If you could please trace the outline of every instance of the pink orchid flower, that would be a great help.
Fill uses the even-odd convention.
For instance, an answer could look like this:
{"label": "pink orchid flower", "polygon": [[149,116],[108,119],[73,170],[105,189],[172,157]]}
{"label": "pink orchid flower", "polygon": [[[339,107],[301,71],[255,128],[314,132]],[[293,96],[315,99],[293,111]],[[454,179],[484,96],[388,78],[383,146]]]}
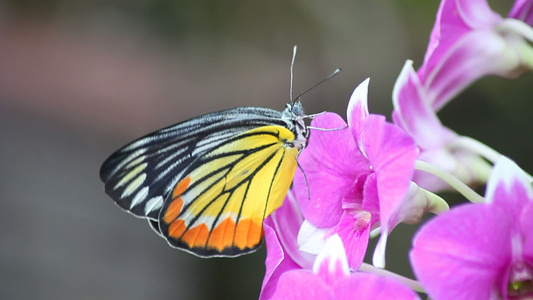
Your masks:
{"label": "pink orchid flower", "polygon": [[289,191],[283,205],[268,217],[264,221],[265,240],[267,251],[267,255],[265,263],[266,270],[259,299],[262,300],[270,299],[276,289],[279,278],[282,274],[288,271],[298,269],[311,269],[316,256],[299,250],[297,246],[297,240],[298,232],[304,220],[297,203],[293,195],[292,191]]}
{"label": "pink orchid flower", "polygon": [[527,176],[515,163],[503,156],[497,163],[487,185],[485,204],[468,204],[456,207],[428,222],[415,236],[410,256],[414,272],[432,299],[533,299],[533,189]]}
{"label": "pink orchid flower", "polygon": [[[494,162],[499,156],[495,151],[475,140],[460,136],[441,124],[436,112],[474,81],[486,75],[496,75],[508,78],[515,77],[533,67],[533,48],[530,44],[533,40],[533,1],[516,1],[509,17],[505,19],[492,11],[485,0],[442,0],[423,64],[416,73],[410,60],[406,63],[394,87],[393,98],[394,109],[393,116],[394,122],[412,136],[421,151],[420,160],[428,162],[450,173],[467,184],[485,183],[493,166],[484,160]],[[421,186],[434,192],[448,188],[441,180],[433,176],[416,172],[413,180]]]}
{"label": "pink orchid flower", "polygon": [[419,299],[416,293],[407,287],[391,278],[360,272],[350,273],[344,247],[342,242],[338,235],[333,235],[327,241],[322,250],[315,260],[312,270],[304,270],[300,269],[288,271],[281,276],[275,292],[272,298],[276,300],[287,299],[293,300],[304,299],[363,299]]}
{"label": "pink orchid flower", "polygon": [[[471,145],[473,140],[460,136],[442,124],[428,101],[427,89],[423,85],[418,75],[413,68],[411,61],[407,61],[400,74],[393,89],[393,102],[395,109],[393,113],[393,122],[401,127],[412,136],[420,150],[419,160],[427,162],[451,174],[466,184],[482,183],[486,181],[493,166],[479,154],[471,148],[462,147],[458,142],[469,140]],[[416,171],[413,177],[413,181],[423,188],[436,192],[450,188],[447,184],[439,178],[425,172]],[[482,148],[481,143],[474,141],[476,148]]]}
{"label": "pink orchid flower", "polygon": [[300,230],[298,240],[298,249],[315,254],[319,253],[326,239],[335,233],[340,236],[347,251],[349,265],[352,270],[357,270],[365,255],[371,229],[381,226],[381,235],[374,257],[374,265],[384,267],[385,262],[384,251],[388,235],[399,222],[416,222],[422,214],[438,206],[422,193],[418,192],[418,187],[411,182],[415,161],[418,155],[418,151],[412,139],[398,127],[387,122],[383,116],[368,114],[367,101],[368,79],[355,89],[348,106],[348,125],[339,116],[330,112],[316,117],[310,126],[317,128],[345,128],[340,130],[324,131],[316,130],[312,132],[308,145],[299,158],[299,162],[306,175],[297,170],[294,181],[293,190],[305,219]]}
{"label": "pink orchid flower", "polygon": [[484,76],[491,75],[496,75],[509,78],[515,77],[533,67],[533,47],[529,44],[533,41],[532,14],[531,10],[532,1],[517,1],[511,12],[509,18],[503,18],[491,10],[486,0],[443,0],[441,2],[424,61],[418,72],[421,81],[427,93],[426,100],[434,111],[438,111],[442,107],[458,93],[474,81]]}

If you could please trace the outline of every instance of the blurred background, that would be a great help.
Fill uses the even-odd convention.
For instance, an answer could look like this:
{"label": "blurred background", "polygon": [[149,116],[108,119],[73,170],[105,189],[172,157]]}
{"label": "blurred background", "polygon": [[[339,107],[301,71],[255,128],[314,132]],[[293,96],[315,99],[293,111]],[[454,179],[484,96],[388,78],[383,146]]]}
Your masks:
{"label": "blurred background", "polygon": [[[344,116],[348,99],[355,86],[370,76],[370,111],[390,116],[392,87],[406,59],[411,59],[420,67],[439,3],[435,0],[311,1],[296,0],[248,1],[212,1],[115,0],[99,1],[55,0],[3,0],[0,5],[0,299],[254,299],[259,295],[264,269],[265,249],[237,259],[201,259],[171,248],[142,221],[122,212],[105,194],[97,172],[105,158],[125,143],[154,130],[203,113],[239,106],[261,106],[282,110],[289,97],[289,70],[293,44],[299,46],[295,67],[294,94],[311,86],[338,67],[343,69],[342,73],[304,96],[303,102],[308,113],[334,111]],[[439,113],[444,123],[462,134],[476,138],[512,158],[528,171],[533,173],[533,137],[531,133],[531,73],[517,79],[485,78],[475,84]],[[391,235],[387,261],[390,269],[410,276],[406,258],[414,226],[401,226]],[[491,1],[491,5],[504,16],[509,9],[509,1]]]}

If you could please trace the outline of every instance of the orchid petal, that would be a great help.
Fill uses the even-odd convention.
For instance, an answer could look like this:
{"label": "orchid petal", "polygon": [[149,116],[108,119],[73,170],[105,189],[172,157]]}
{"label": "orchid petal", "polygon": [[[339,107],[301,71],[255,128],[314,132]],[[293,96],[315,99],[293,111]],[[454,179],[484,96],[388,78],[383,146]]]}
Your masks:
{"label": "orchid petal", "polygon": [[526,261],[529,262],[529,266],[533,271],[533,229],[532,231],[533,225],[533,202],[526,204],[523,210],[521,215],[520,220],[521,231],[524,238],[523,249],[523,256]]}
{"label": "orchid petal", "polygon": [[478,29],[489,28],[498,24],[502,19],[498,14],[491,10],[486,0],[455,0],[450,2],[451,5],[446,8],[450,11],[444,13],[450,16],[457,15],[464,22],[470,27],[474,29]]}
{"label": "orchid petal", "polygon": [[306,252],[312,254],[318,254],[322,250],[327,239],[327,236],[330,230],[330,229],[319,228],[315,226],[308,221],[304,220],[298,234],[298,250]]}
{"label": "orchid petal", "polygon": [[359,139],[361,131],[362,133],[363,120],[369,115],[367,102],[368,96],[368,87],[370,79],[368,78],[358,85],[353,92],[350,99],[347,110],[347,117],[350,128],[358,146],[360,151],[364,154],[364,150],[361,144],[363,142]]}
{"label": "orchid petal", "polygon": [[285,273],[280,277],[276,291],[272,298],[274,300],[293,300],[324,299],[324,300],[333,299],[332,291],[328,285],[319,277],[307,270],[296,270],[294,271],[290,271]]}
{"label": "orchid petal", "polygon": [[[403,200],[399,208],[389,220],[389,227],[393,228],[401,222],[411,224],[418,224],[421,220],[423,215],[429,212],[440,213],[449,210],[449,206],[446,201],[436,195],[417,186],[414,182],[410,182],[409,191]],[[387,231],[383,230],[382,234],[376,245],[373,257],[373,265],[380,268],[385,268],[385,252],[388,235]]]}
{"label": "orchid petal", "polygon": [[[435,165],[448,172],[452,173],[459,179],[468,184],[479,182],[485,182],[492,168],[490,164],[478,155],[467,149],[452,149],[450,145],[460,138],[456,133],[443,126],[434,111],[429,105],[431,102],[425,87],[424,88],[413,68],[411,61],[407,61],[398,78],[393,91],[393,102],[395,109],[393,116],[393,120],[413,137],[421,151],[418,159]],[[415,172],[413,179],[419,186],[434,191],[447,189],[450,187],[436,176],[422,172]]]}
{"label": "orchid petal", "polygon": [[263,280],[260,297],[258,298],[261,300],[265,299],[270,299],[276,290],[279,278],[283,274],[288,271],[301,268],[298,264],[293,261],[289,256],[285,254],[274,229],[265,220],[264,227],[265,237],[267,248],[267,255],[265,263],[266,267],[265,275]]}
{"label": "orchid petal", "polygon": [[355,273],[350,276],[343,278],[334,285],[335,299],[340,300],[350,300],[355,298],[363,300],[367,299],[378,300],[386,300],[390,299],[405,300],[410,300],[419,299],[416,293],[402,284],[390,278],[366,273]]}
{"label": "orchid petal", "polygon": [[279,280],[278,286],[272,299],[354,299],[355,296],[358,299],[418,299],[416,293],[410,289],[394,279],[360,272],[350,273],[344,247],[340,237],[335,234],[329,238],[320,254],[318,255],[313,267],[313,272],[306,270],[292,270],[282,275]]}
{"label": "orchid petal", "polygon": [[496,25],[502,18],[490,10],[485,0],[469,0],[465,1],[451,0],[443,0],[440,5],[434,27],[432,31],[423,66],[419,69],[419,75],[423,80],[429,73],[433,72],[435,65],[439,63],[453,45],[464,35],[473,29],[487,28]]}
{"label": "orchid petal", "polygon": [[[359,151],[349,128],[331,131],[312,131],[308,145],[299,158],[299,162],[303,167],[308,182],[299,170],[295,174],[293,189],[299,202],[304,217],[318,227],[331,227],[338,223],[343,213],[341,202],[345,192],[352,184],[357,174],[368,171],[368,162]],[[341,117],[332,113],[326,113],[315,118],[310,125],[323,128],[341,128],[347,126]],[[310,200],[308,196],[306,183],[309,188]]]}
{"label": "orchid petal", "polygon": [[503,281],[507,270],[506,265],[512,253],[508,235],[515,221],[497,208],[484,204],[468,204],[454,209],[435,218],[426,224],[416,235],[414,239],[410,257],[414,272],[431,297],[435,299],[491,299],[494,284]]}
{"label": "orchid petal", "polygon": [[487,184],[486,199],[487,203],[494,203],[502,206],[521,207],[525,206],[529,202],[533,201],[533,189],[531,186],[530,181],[526,173],[514,162],[505,156],[501,156],[499,160],[495,164],[493,172]]}
{"label": "orchid petal", "polygon": [[335,231],[341,238],[348,257],[348,263],[350,270],[354,271],[358,269],[363,262],[368,244],[371,224],[371,214],[365,211],[345,211],[339,223],[335,229]]}
{"label": "orchid petal", "polygon": [[393,88],[393,96],[394,112],[393,116],[395,123],[399,125],[411,135],[417,142],[418,146],[425,150],[435,148],[440,148],[454,138],[456,135],[444,127],[427,101],[427,93],[412,66],[412,61],[407,60]]}
{"label": "orchid petal", "polygon": [[516,0],[508,16],[511,18],[515,18],[516,19],[521,20],[530,25],[533,26],[533,1],[529,0]]}
{"label": "orchid petal", "polygon": [[397,223],[401,222],[409,224],[417,224],[422,220],[422,216],[429,212],[439,214],[449,210],[449,206],[447,202],[439,196],[420,187],[415,183],[411,181],[407,195],[405,196],[400,210],[395,215],[391,221]]}
{"label": "orchid petal", "polygon": [[341,239],[337,234],[333,234],[326,242],[322,250],[317,257],[313,266],[313,272],[323,279],[328,285],[332,285],[341,278],[350,274],[345,249]]}
{"label": "orchid petal", "polygon": [[264,220],[264,226],[267,255],[265,263],[266,267],[266,271],[261,290],[260,299],[270,299],[276,288],[280,276],[289,270],[305,268],[311,269],[315,256],[299,251],[297,247],[297,237],[299,229],[303,221],[303,218],[291,191],[289,191],[283,205],[268,217]]}
{"label": "orchid petal", "polygon": [[333,292],[331,286],[340,279],[350,274],[344,248],[341,240],[338,235],[332,235],[326,242],[321,252],[317,257],[313,266],[313,272],[306,270],[296,270],[287,272],[280,277],[273,299],[333,299]]}
{"label": "orchid petal", "polygon": [[[454,208],[430,221],[417,233],[413,242],[413,249],[410,254],[411,261],[415,273],[433,299],[471,299],[475,297],[482,299],[508,298],[508,285],[516,281],[531,280],[533,265],[533,236],[530,232],[533,224],[533,189],[526,174],[516,164],[502,155],[496,163],[492,174],[487,184],[486,203],[465,205]],[[527,286],[524,290],[516,293],[531,292]]]}
{"label": "orchid petal", "polygon": [[520,54],[508,44],[504,37],[492,30],[484,30],[480,31],[472,31],[464,35],[451,46],[434,64],[430,72],[426,69],[425,77],[422,79],[428,93],[426,98],[433,110],[437,111],[457,95],[462,90],[476,80],[487,75],[497,75],[510,78],[515,77],[522,72],[522,59]]}
{"label": "orchid petal", "polygon": [[380,213],[381,209],[380,204],[380,197],[377,184],[377,178],[375,173],[372,173],[367,176],[363,186],[362,197],[363,195],[362,202],[362,209],[365,211],[370,212],[371,216],[371,226],[380,221]]}
{"label": "orchid petal", "polygon": [[303,268],[309,269],[312,266],[315,256],[303,252],[298,249],[297,239],[301,225],[305,221],[292,191],[289,191],[283,205],[272,214],[266,220],[270,219],[273,229],[277,232],[282,246],[287,255]]}
{"label": "orchid petal", "polygon": [[404,198],[408,191],[413,173],[415,163],[418,153],[414,140],[398,127],[391,124],[387,123],[384,117],[376,115],[370,115],[365,119],[364,130],[362,133],[362,138],[364,147],[376,176],[377,191],[379,195],[379,209],[380,221],[382,228],[382,235],[390,232],[396,224],[393,217],[400,209]]}
{"label": "orchid petal", "polygon": [[380,268],[385,268],[385,254],[386,246],[388,238],[388,230],[383,230],[383,227],[382,229],[382,233],[376,245],[373,255],[372,259],[372,263],[375,267]]}

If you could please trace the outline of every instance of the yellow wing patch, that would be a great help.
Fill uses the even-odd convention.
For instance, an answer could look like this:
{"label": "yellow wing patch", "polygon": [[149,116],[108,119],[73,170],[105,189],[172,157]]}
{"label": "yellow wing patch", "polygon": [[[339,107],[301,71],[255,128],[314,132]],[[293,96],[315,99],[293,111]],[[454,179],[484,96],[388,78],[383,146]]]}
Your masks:
{"label": "yellow wing patch", "polygon": [[263,220],[283,203],[284,198],[291,184],[295,172],[298,149],[294,148],[291,143],[294,139],[294,134],[289,130],[280,126],[264,126],[243,133],[202,156],[185,175],[186,177],[176,184],[172,193],[172,198],[167,199],[159,217],[161,232],[173,246],[183,248],[201,256],[234,256],[255,250],[261,243],[264,234],[262,226]]}

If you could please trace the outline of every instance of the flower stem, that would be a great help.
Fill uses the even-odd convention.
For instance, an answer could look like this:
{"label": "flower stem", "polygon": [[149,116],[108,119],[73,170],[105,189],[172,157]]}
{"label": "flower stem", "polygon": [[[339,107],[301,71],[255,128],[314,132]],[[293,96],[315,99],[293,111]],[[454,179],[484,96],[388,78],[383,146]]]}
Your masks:
{"label": "flower stem", "polygon": [[378,268],[364,262],[359,269],[359,271],[371,273],[395,279],[409,287],[417,292],[426,293],[421,284],[417,281],[403,276],[384,269]]}
{"label": "flower stem", "polygon": [[452,148],[467,149],[471,151],[480,155],[494,164],[500,157],[501,155],[500,153],[488,146],[476,140],[466,136],[460,136],[451,143],[450,145]]}
{"label": "flower stem", "polygon": [[[502,155],[497,151],[475,139],[465,136],[460,136],[449,145],[453,148],[466,149],[478,154],[489,161],[493,164],[497,162]],[[533,176],[526,172],[530,182],[533,182]]]}
{"label": "flower stem", "polygon": [[461,181],[454,176],[447,172],[433,165],[423,161],[417,160],[415,164],[415,169],[429,173],[434,175],[440,178],[454,188],[466,198],[471,202],[476,203],[481,203],[485,201],[483,197],[478,194],[473,190]]}

